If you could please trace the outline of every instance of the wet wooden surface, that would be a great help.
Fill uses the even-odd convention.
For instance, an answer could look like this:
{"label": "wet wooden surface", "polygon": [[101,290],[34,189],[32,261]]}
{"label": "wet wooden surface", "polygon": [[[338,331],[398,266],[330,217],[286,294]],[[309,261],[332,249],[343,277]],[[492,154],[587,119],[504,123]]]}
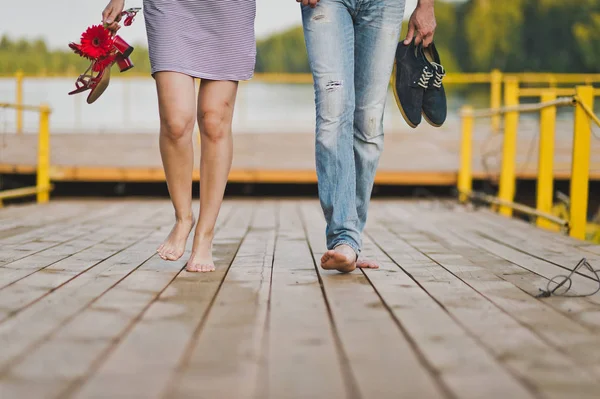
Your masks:
{"label": "wet wooden surface", "polygon": [[[364,240],[364,255],[378,260],[382,268],[343,274],[318,269],[320,255],[325,251],[323,218],[317,200],[231,199],[226,202],[219,217],[215,241],[216,273],[194,274],[182,271],[190,248],[179,262],[163,262],[154,251],[171,228],[172,208],[165,200],[56,200],[47,205],[8,206],[0,211],[0,398],[20,398],[354,398],[597,398],[600,391],[600,294],[582,298],[535,298],[553,276],[564,273],[584,257],[597,269],[600,265],[600,247],[534,228],[524,222],[503,218],[483,209],[475,210],[440,201],[373,201]],[[597,287],[587,271],[573,277],[573,293],[588,293]]]}
{"label": "wet wooden surface", "polygon": [[[164,181],[157,134],[62,134],[54,132],[51,139],[51,174],[53,180],[78,181]],[[384,149],[376,179],[379,184],[456,185],[460,150],[460,125],[450,122],[438,130],[425,125],[414,130],[408,128],[386,132]],[[261,134],[253,133],[234,134],[234,155],[230,182],[316,182],[314,144],[314,133]],[[33,173],[36,165],[37,138],[35,134],[18,135],[0,130],[0,173]],[[502,134],[490,134],[488,125],[477,125],[474,132],[473,155],[473,172],[476,178],[496,177],[499,173],[502,149]],[[520,125],[516,173],[519,178],[535,179],[537,175],[537,121],[523,120]],[[563,179],[570,177],[572,144],[571,136],[573,127],[569,123],[558,121],[555,150],[555,177]],[[592,139],[590,172],[592,180],[600,180],[600,139]],[[194,146],[198,155],[198,136],[194,136]],[[197,154],[196,159],[195,178],[199,176]]]}

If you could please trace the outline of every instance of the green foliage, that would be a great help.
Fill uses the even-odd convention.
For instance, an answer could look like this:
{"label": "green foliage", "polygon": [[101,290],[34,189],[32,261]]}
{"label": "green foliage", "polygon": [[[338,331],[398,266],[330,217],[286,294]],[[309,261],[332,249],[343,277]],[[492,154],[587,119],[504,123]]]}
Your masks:
{"label": "green foliage", "polygon": [[280,73],[284,72],[295,73],[305,73],[310,72],[305,44],[302,27],[296,27],[270,37],[257,43],[257,53],[256,72]]}
{"label": "green foliage", "polygon": [[[20,70],[27,74],[36,74],[59,75],[66,74],[77,75],[84,72],[91,62],[75,54],[66,45],[64,50],[49,50],[46,45],[43,39],[38,39],[31,41],[23,39],[14,40],[4,34],[0,40],[0,75],[7,75],[13,74]],[[135,65],[135,70],[139,73],[149,73],[150,67],[147,50],[141,46],[136,46],[131,58]]]}
{"label": "green foliage", "polygon": [[[465,0],[461,1],[436,1],[437,29],[435,39],[443,64],[449,72],[469,71],[487,71],[496,68],[509,72],[522,71],[561,72],[597,72],[600,59],[600,0]],[[19,68],[28,74],[79,74],[87,68],[89,62],[73,53],[67,46],[62,50],[49,50],[42,39],[33,40],[13,39],[3,35],[0,39],[0,75],[14,74]],[[283,32],[257,42],[256,72],[287,73],[310,72],[301,26]],[[150,68],[147,49],[137,46],[131,57],[136,67],[132,72],[139,74],[149,74]],[[406,36],[407,22],[403,26],[402,39]]]}
{"label": "green foliage", "polygon": [[504,70],[511,69],[517,62],[522,53],[521,28],[524,22],[523,3],[527,0],[516,0],[499,2],[492,0],[475,0],[467,13],[464,35],[469,46],[470,64],[468,69],[477,70],[489,70],[492,66]]}

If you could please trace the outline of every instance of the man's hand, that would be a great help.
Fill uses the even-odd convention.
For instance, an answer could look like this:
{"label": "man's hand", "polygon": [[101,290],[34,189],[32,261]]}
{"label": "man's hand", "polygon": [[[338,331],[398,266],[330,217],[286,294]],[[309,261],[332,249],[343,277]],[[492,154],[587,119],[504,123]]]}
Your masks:
{"label": "man's hand", "polygon": [[120,27],[118,23],[121,18],[121,13],[124,7],[124,0],[111,0],[108,4],[104,10],[102,14],[102,21],[105,27],[111,31],[116,32]]}
{"label": "man's hand", "polygon": [[295,0],[298,2],[303,4],[301,5],[310,6],[311,8],[315,8],[320,0]]}
{"label": "man's hand", "polygon": [[419,0],[419,2],[409,21],[407,36],[403,44],[408,45],[415,37],[415,44],[418,44],[422,42],[424,47],[428,47],[432,43],[436,27],[436,22],[435,17],[433,0]]}

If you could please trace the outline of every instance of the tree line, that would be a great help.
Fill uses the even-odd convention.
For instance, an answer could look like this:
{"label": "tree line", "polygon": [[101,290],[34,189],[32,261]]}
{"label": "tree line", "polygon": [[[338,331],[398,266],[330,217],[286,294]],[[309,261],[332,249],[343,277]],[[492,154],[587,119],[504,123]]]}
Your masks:
{"label": "tree line", "polygon": [[[509,72],[526,71],[553,72],[597,72],[600,59],[600,0],[512,0],[508,1],[486,0],[469,0],[462,2],[436,2],[436,16],[438,24],[435,41],[443,63],[450,72],[488,71],[494,68]],[[28,74],[75,74],[83,72],[88,65],[87,61],[74,54],[65,46],[65,50],[49,50],[43,39],[30,41],[23,39],[14,40],[5,35],[0,40],[0,74],[6,75],[21,70]],[[301,27],[294,27],[284,32],[273,35],[257,43],[256,72],[281,72],[294,73],[309,72],[307,56]],[[148,74],[150,70],[147,49],[137,45],[132,57],[137,73]],[[406,30],[406,21],[403,27],[403,38]]]}

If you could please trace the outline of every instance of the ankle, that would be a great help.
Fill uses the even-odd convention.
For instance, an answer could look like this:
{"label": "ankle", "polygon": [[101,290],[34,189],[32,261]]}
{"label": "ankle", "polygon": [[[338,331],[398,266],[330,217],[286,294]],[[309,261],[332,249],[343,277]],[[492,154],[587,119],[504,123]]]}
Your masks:
{"label": "ankle", "polygon": [[176,213],[175,218],[176,216],[176,223],[193,223],[194,221],[194,216],[192,212],[186,214],[180,215]]}
{"label": "ankle", "polygon": [[355,261],[358,257],[358,255],[356,252],[350,245],[346,244],[340,244],[334,248],[334,251],[341,253],[350,259],[354,259]]}
{"label": "ankle", "polygon": [[196,230],[195,237],[200,240],[203,241],[207,241],[212,242],[212,241],[214,237],[214,230],[204,231],[206,230]]}

